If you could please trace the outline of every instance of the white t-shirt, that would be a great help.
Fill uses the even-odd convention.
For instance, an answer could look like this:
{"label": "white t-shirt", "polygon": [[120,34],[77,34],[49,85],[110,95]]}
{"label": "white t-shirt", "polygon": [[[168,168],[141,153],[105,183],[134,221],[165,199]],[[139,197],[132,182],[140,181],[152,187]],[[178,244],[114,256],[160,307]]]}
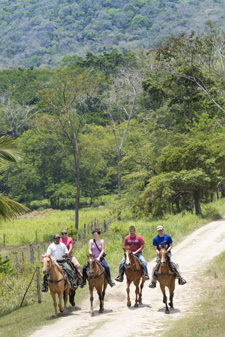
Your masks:
{"label": "white t-shirt", "polygon": [[47,254],[51,254],[53,258],[55,258],[57,260],[62,260],[65,259],[61,256],[66,253],[68,254],[69,253],[67,248],[66,245],[60,242],[58,243],[60,244],[56,244],[53,242],[54,243],[50,244],[47,250]]}

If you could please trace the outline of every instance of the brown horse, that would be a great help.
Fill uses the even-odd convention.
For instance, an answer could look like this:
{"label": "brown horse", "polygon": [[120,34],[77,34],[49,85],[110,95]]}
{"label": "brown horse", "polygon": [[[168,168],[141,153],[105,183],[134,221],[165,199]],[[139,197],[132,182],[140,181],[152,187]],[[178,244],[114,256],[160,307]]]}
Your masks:
{"label": "brown horse", "polygon": [[104,301],[105,291],[107,287],[107,279],[105,273],[104,268],[99,265],[101,264],[97,262],[95,258],[95,254],[87,254],[88,259],[86,263],[87,267],[87,278],[89,283],[90,299],[90,312],[91,316],[94,316],[93,305],[93,290],[95,287],[99,296],[100,304],[100,306],[99,313],[103,313],[104,309]]}
{"label": "brown horse", "polygon": [[[129,297],[130,291],[130,284],[133,282],[136,288],[135,293],[136,295],[134,307],[138,307],[138,301],[141,305],[142,303],[142,290],[144,286],[143,270],[138,260],[133,254],[131,250],[132,246],[133,245],[129,246],[123,246],[124,251],[125,263],[125,272],[127,280],[127,306],[129,307],[131,306],[130,295]],[[140,285],[140,290],[139,287],[139,283]],[[141,285],[140,283],[141,280]]]}
{"label": "brown horse", "polygon": [[169,259],[167,255],[167,245],[163,244],[159,246],[160,249],[159,253],[160,261],[160,265],[158,271],[157,273],[156,271],[158,282],[159,280],[161,290],[163,294],[163,302],[166,306],[165,313],[169,314],[170,312],[167,303],[167,298],[166,294],[165,287],[168,287],[170,295],[170,300],[169,305],[173,310],[173,301],[175,285],[175,274],[171,269],[169,265]]}
{"label": "brown horse", "polygon": [[[56,318],[58,316],[57,309],[57,304],[55,294],[58,294],[59,300],[59,304],[58,304],[61,314],[65,309],[66,311],[66,306],[70,289],[70,287],[68,283],[64,278],[62,271],[62,267],[53,259],[52,258],[50,253],[49,255],[47,255],[43,256],[42,260],[43,268],[43,273],[49,275],[49,277],[48,282],[55,309],[55,314]],[[62,300],[64,297],[64,308],[63,310],[62,304]]]}

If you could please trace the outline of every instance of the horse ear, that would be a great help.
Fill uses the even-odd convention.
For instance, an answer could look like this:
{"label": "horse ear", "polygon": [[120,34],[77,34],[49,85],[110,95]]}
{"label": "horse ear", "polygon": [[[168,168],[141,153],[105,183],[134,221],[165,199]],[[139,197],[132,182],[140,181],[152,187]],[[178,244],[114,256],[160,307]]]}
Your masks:
{"label": "horse ear", "polygon": [[130,250],[133,246],[133,245],[132,243],[130,246]]}
{"label": "horse ear", "polygon": [[93,253],[93,257],[95,257],[95,253]]}
{"label": "horse ear", "polygon": [[167,250],[168,245],[166,245],[165,247]]}
{"label": "horse ear", "polygon": [[89,256],[89,254],[85,254],[87,255],[88,258]]}
{"label": "horse ear", "polygon": [[125,248],[126,247],[122,246],[122,249],[125,250]]}
{"label": "horse ear", "polygon": [[161,249],[161,245],[159,245],[160,250]]}

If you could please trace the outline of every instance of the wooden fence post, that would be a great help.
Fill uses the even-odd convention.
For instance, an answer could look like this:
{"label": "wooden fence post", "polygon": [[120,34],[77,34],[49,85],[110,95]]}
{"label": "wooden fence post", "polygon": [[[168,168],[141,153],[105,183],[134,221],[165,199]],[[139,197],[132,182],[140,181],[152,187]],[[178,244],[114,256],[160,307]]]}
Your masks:
{"label": "wooden fence post", "polygon": [[40,268],[38,267],[36,268],[37,276],[37,287],[38,299],[38,303],[41,303],[41,288],[40,273]]}
{"label": "wooden fence post", "polygon": [[88,223],[88,237],[90,233],[90,225]]}
{"label": "wooden fence post", "polygon": [[40,264],[40,249],[39,244],[37,248],[38,250],[38,261]]}
{"label": "wooden fence post", "polygon": [[78,232],[77,235],[77,250],[79,247],[79,243]]}
{"label": "wooden fence post", "polygon": [[3,245],[5,248],[5,234],[3,234]]}
{"label": "wooden fence post", "polygon": [[84,224],[84,238],[86,238],[86,224]]}
{"label": "wooden fence post", "polygon": [[18,270],[19,269],[18,258],[18,253],[16,251],[16,269]]}
{"label": "wooden fence post", "polygon": [[82,228],[80,234],[81,232],[80,236],[81,234],[81,248],[83,245],[83,241]]}
{"label": "wooden fence post", "polygon": [[107,230],[107,227],[106,220],[104,220],[103,224],[104,228],[104,232],[108,231]]}
{"label": "wooden fence post", "polygon": [[30,263],[33,264],[34,262],[34,258],[32,245],[30,243]]}
{"label": "wooden fence post", "polygon": [[46,245],[44,243],[44,252],[45,254],[47,250],[46,249]]}
{"label": "wooden fence post", "polygon": [[37,230],[36,231],[36,245],[38,243]]}
{"label": "wooden fence post", "polygon": [[91,223],[91,233],[93,230],[93,220]]}
{"label": "wooden fence post", "polygon": [[94,218],[94,227],[96,227],[96,218]]}

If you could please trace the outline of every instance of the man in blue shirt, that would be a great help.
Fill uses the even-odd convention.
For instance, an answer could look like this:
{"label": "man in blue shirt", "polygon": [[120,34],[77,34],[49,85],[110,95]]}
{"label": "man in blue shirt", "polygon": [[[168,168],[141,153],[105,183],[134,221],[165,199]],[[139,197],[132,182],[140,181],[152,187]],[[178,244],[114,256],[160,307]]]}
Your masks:
{"label": "man in blue shirt", "polygon": [[160,248],[159,245],[163,243],[167,245],[167,255],[169,256],[171,265],[175,269],[176,275],[178,279],[178,283],[181,285],[185,284],[186,282],[181,276],[179,265],[177,263],[174,259],[172,255],[171,250],[173,246],[173,242],[171,237],[169,235],[165,234],[164,235],[164,230],[163,226],[158,226],[157,229],[158,234],[153,240],[153,245],[156,253],[155,264],[152,271],[151,283],[149,285],[150,288],[154,288],[156,287],[157,277],[156,273],[155,273],[158,266],[159,258],[159,252]]}

